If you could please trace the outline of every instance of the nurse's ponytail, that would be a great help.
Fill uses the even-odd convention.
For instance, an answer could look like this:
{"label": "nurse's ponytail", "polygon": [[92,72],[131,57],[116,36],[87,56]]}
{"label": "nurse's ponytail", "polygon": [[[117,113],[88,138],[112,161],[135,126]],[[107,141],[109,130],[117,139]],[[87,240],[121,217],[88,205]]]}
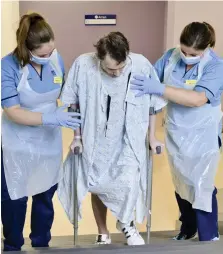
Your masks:
{"label": "nurse's ponytail", "polygon": [[192,47],[196,50],[204,50],[208,47],[214,47],[216,42],[216,37],[214,28],[208,23],[206,22],[201,23],[199,22],[193,22],[189,24],[188,24],[183,30],[180,37],[180,43],[188,47]]}
{"label": "nurse's ponytail", "polygon": [[203,22],[203,23],[207,28],[208,31],[207,32],[209,35],[209,45],[210,47],[214,47],[216,42],[216,37],[214,28],[208,23],[207,22]]}
{"label": "nurse's ponytail", "polygon": [[46,22],[42,16],[36,13],[30,13],[32,14],[27,14],[21,17],[20,21],[19,26],[16,33],[17,45],[16,49],[14,50],[14,54],[16,57],[20,65],[23,67],[27,64],[30,63],[30,51],[31,51],[40,47],[42,43],[45,43],[54,40],[54,34],[50,25]]}

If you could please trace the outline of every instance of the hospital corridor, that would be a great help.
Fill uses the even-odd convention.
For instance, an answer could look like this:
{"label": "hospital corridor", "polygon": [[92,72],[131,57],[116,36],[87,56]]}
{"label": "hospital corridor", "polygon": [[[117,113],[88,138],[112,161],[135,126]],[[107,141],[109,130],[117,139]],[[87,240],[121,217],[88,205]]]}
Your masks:
{"label": "hospital corridor", "polygon": [[1,133],[1,251],[16,253],[56,253],[117,254],[126,253],[221,254],[223,246],[223,48],[222,15],[223,1],[33,1],[3,0],[1,4],[1,94],[2,108]]}

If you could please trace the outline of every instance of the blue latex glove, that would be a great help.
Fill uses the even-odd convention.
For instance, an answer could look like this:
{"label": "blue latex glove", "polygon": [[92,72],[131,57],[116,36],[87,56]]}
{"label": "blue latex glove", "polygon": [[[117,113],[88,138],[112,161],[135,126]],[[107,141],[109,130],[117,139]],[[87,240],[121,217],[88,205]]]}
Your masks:
{"label": "blue latex glove", "polygon": [[68,106],[66,105],[61,107],[60,107],[54,112],[48,113],[44,113],[42,116],[42,124],[45,125],[61,126],[73,129],[74,130],[75,130],[80,127],[81,121],[81,120],[77,118],[81,116],[79,113],[69,112],[64,112],[64,111]]}
{"label": "blue latex glove", "polygon": [[165,88],[165,85],[161,83],[153,76],[148,77],[150,78],[145,77],[147,76],[135,75],[131,81],[131,89],[134,90],[139,91],[136,95],[136,97],[139,97],[145,94],[154,94],[159,96],[163,96]]}

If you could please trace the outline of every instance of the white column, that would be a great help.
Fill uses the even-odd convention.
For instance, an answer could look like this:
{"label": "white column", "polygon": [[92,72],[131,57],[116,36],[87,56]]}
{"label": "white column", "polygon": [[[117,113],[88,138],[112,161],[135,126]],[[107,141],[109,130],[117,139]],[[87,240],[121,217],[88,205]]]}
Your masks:
{"label": "white column", "polygon": [[15,48],[16,44],[16,31],[18,26],[19,20],[19,1],[2,1],[1,4],[1,36],[2,34],[1,41],[1,58],[9,53]]}

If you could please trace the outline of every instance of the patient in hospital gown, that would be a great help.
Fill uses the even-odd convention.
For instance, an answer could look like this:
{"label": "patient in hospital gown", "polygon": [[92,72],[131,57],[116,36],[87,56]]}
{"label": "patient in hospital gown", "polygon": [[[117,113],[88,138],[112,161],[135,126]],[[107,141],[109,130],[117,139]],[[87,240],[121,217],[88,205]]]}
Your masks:
{"label": "patient in hospital gown", "polygon": [[163,146],[155,137],[155,114],[165,106],[166,102],[159,97],[146,95],[138,98],[129,87],[131,77],[136,73],[141,73],[145,75],[155,75],[153,68],[147,59],[141,55],[129,53],[129,44],[124,35],[118,32],[113,32],[100,39],[96,45],[96,53],[84,54],[77,58],[71,68],[61,97],[63,104],[69,104],[74,110],[79,109],[83,120],[81,130],[75,131],[73,141],[71,145],[71,150],[75,147],[81,147],[81,154],[78,168],[73,168],[72,161],[74,157],[71,151],[68,156],[64,164],[64,179],[59,185],[58,193],[62,204],[69,218],[73,223],[73,205],[74,201],[73,184],[73,173],[77,174],[77,202],[79,213],[83,199],[88,192],[92,192],[92,205],[98,229],[97,244],[110,244],[111,240],[106,223],[107,207],[117,219],[117,229],[124,232],[128,245],[143,245],[144,241],[135,226],[134,219],[141,224],[148,211],[147,200],[147,181],[149,160],[148,153],[147,131],[150,125],[149,139],[151,148],[155,151],[156,146]]}

